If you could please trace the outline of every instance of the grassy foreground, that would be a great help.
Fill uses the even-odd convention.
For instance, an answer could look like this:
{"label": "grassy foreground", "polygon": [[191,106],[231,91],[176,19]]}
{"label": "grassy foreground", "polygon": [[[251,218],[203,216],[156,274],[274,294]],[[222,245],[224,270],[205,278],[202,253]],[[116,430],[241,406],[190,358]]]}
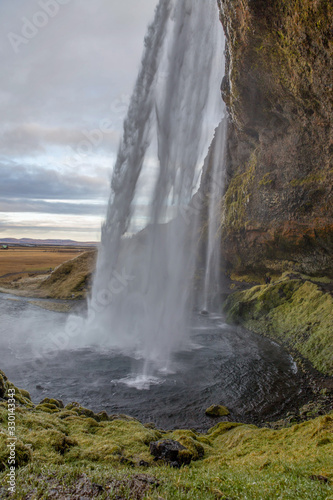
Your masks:
{"label": "grassy foreground", "polygon": [[[144,425],[135,419],[117,415],[109,416],[104,412],[96,414],[75,404],[65,407],[58,400],[47,400],[36,406],[31,403],[28,392],[16,390],[17,407],[16,412],[16,457],[17,461],[16,480],[16,494],[9,495],[6,484],[8,471],[8,410],[7,406],[8,390],[14,387],[2,373],[0,377],[0,470],[0,498],[29,499],[66,498],[135,499],[186,499],[190,500],[217,499],[303,499],[324,500],[333,499],[333,413],[279,430],[226,422],[219,423],[204,435],[186,429],[169,432],[158,430],[151,424]],[[149,442],[165,438],[176,439],[192,453],[193,459],[191,464],[178,470],[154,461],[149,452]]]}

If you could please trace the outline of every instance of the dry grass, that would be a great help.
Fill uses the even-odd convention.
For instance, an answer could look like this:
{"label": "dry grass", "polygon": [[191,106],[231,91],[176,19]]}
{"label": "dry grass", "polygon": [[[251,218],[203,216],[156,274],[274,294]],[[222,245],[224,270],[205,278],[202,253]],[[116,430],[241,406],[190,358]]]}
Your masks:
{"label": "dry grass", "polygon": [[88,251],[69,261],[64,263],[60,266],[45,280],[39,285],[39,292],[43,294],[41,296],[59,299],[72,299],[70,298],[80,299],[85,297],[90,288],[92,274],[95,268],[96,260],[96,251]]}
{"label": "dry grass", "polygon": [[31,273],[38,271],[47,271],[51,268],[53,269],[63,263],[73,258],[83,252],[83,249],[74,249],[63,247],[35,247],[31,248],[10,248],[7,250],[0,250],[0,279],[5,275],[11,273],[18,273],[22,274]]}
{"label": "dry grass", "polygon": [[91,277],[95,267],[96,250],[77,249],[61,247],[24,248],[19,248],[0,251],[0,291],[13,293],[17,295],[40,298],[69,299],[76,299],[85,297],[90,285]]}

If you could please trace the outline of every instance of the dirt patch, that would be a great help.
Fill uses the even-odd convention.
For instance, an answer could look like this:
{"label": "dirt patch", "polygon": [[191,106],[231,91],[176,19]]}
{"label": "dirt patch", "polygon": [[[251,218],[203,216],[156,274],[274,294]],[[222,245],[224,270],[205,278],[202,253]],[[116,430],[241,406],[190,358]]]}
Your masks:
{"label": "dirt patch", "polygon": [[[61,500],[66,499],[79,500],[97,498],[125,500],[129,498],[133,500],[142,500],[145,496],[147,492],[159,486],[158,480],[151,476],[144,474],[138,474],[129,478],[125,478],[120,480],[111,478],[103,485],[92,482],[86,474],[82,474],[68,485],[64,484],[66,480],[60,482],[55,476],[46,476],[41,474],[38,479],[40,487],[36,488],[26,494],[22,499],[27,500],[42,498],[46,494],[48,499]],[[10,495],[3,490],[5,498],[9,498]]]}

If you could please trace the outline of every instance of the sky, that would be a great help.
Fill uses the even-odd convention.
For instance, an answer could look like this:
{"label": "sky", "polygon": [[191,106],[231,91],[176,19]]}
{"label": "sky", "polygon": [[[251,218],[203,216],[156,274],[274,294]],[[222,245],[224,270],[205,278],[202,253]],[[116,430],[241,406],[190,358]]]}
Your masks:
{"label": "sky", "polygon": [[147,26],[153,18],[156,0],[12,0],[0,3],[0,62],[2,70],[0,78],[0,237],[73,239],[79,241],[98,241],[108,199],[110,179],[129,99],[139,67],[143,48],[143,41]]}

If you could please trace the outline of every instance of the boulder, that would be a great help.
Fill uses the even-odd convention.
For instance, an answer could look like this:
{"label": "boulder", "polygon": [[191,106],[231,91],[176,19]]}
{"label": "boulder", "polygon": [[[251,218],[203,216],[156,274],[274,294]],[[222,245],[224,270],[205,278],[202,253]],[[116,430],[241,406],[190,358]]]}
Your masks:
{"label": "boulder", "polygon": [[178,468],[184,465],[189,465],[192,459],[192,454],[187,448],[177,441],[167,439],[159,441],[150,443],[150,453],[155,457],[154,461],[161,460],[170,465]]}
{"label": "boulder", "polygon": [[206,415],[212,417],[219,417],[228,416],[230,413],[228,409],[224,406],[218,405],[212,405],[205,411]]}

